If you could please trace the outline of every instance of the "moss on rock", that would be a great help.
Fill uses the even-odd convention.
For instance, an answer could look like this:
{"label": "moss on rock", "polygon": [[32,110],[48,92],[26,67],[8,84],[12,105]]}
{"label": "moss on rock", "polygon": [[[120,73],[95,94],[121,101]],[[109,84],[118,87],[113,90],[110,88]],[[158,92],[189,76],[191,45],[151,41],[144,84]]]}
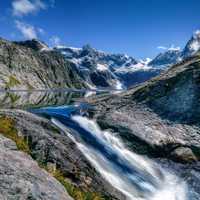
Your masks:
{"label": "moss on rock", "polygon": [[16,143],[18,149],[26,153],[30,154],[30,150],[28,145],[25,141],[23,137],[18,135],[17,129],[15,128],[15,124],[14,120],[8,117],[4,116],[3,116],[1,117],[0,118],[0,134],[1,134],[6,137],[12,140]]}

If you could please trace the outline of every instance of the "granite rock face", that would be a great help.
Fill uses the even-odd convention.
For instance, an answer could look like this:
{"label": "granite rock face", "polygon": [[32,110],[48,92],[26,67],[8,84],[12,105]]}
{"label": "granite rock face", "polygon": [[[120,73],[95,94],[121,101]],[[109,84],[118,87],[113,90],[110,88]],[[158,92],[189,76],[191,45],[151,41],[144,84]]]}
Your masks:
{"label": "granite rock face", "polygon": [[82,88],[86,87],[84,82],[78,73],[68,61],[60,54],[50,50],[45,50],[43,51],[41,46],[42,44],[34,40],[30,42],[10,42],[4,39],[0,39],[0,89],[33,89],[56,88]]}
{"label": "granite rock face", "polygon": [[68,194],[63,186],[54,178],[44,170],[40,168],[36,162],[28,155],[22,152],[17,150],[15,143],[11,140],[4,137],[0,135],[0,199],[5,200],[11,200],[16,199],[23,200],[27,199],[42,200],[40,199],[47,200],[73,200]]}

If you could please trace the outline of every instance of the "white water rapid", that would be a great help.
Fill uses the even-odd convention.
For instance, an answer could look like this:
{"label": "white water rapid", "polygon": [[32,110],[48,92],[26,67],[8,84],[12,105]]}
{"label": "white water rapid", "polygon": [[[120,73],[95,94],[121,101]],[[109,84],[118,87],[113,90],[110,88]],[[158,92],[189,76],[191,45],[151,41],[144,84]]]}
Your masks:
{"label": "white water rapid", "polygon": [[[66,130],[66,126],[57,119],[54,118],[52,119],[53,123],[66,132],[71,139],[75,142],[77,146],[80,150],[102,176],[106,180],[114,187],[120,191],[125,195],[127,200],[187,200],[187,185],[179,178],[175,175],[163,169],[148,158],[138,155],[134,153],[127,149],[121,140],[114,134],[110,132],[106,131],[102,131],[99,127],[96,122],[85,117],[79,116],[72,116],[72,121],[91,134],[91,137],[95,139],[93,144],[89,144],[88,141],[82,140],[77,140],[77,134],[76,136],[69,134]],[[79,133],[81,139],[81,134],[86,134],[84,133]],[[94,141],[88,140],[92,143]]]}

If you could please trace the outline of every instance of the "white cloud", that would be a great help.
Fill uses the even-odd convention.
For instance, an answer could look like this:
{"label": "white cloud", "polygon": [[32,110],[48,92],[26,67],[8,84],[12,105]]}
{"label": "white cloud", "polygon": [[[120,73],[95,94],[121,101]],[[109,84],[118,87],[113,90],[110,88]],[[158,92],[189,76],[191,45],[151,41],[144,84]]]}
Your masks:
{"label": "white cloud", "polygon": [[164,46],[158,46],[157,48],[159,49],[166,50],[168,48]]}
{"label": "white cloud", "polygon": [[61,39],[57,36],[52,36],[50,39],[50,44],[51,42],[52,46],[59,46],[61,43]]}
{"label": "white cloud", "polygon": [[175,45],[172,44],[170,47],[163,46],[159,46],[156,48],[163,50],[169,50],[174,51],[172,50],[176,51],[174,50],[180,50],[181,48],[177,46],[176,48]]}
{"label": "white cloud", "polygon": [[176,48],[175,45],[172,44],[170,48],[167,49],[170,50],[174,51],[172,50],[177,51],[181,50],[181,48],[177,46]]}
{"label": "white cloud", "polygon": [[20,21],[17,20],[15,21],[17,29],[20,31],[25,39],[34,39],[35,37],[35,40],[38,36],[38,29],[33,26],[29,24],[24,23]]}
{"label": "white cloud", "polygon": [[18,16],[22,16],[34,13],[40,10],[45,9],[46,9],[46,7],[45,3],[44,3],[40,0],[14,0],[12,3],[12,9],[13,15]]}

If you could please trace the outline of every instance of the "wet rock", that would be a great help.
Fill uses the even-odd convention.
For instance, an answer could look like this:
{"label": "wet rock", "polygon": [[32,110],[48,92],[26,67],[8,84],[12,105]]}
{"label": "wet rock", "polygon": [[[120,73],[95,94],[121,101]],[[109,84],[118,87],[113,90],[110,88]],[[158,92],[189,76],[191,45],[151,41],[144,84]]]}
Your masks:
{"label": "wet rock", "polygon": [[173,152],[172,151],[170,156],[175,160],[182,162],[193,162],[197,161],[197,159],[193,152],[190,148],[186,147],[180,147],[176,148]]}
{"label": "wet rock", "polygon": [[91,97],[86,100],[94,107],[89,111],[90,117],[95,119],[103,129],[110,129],[118,133],[127,146],[133,151],[148,156],[162,164],[164,168],[171,170],[184,179],[188,185],[188,192],[193,200],[200,199],[200,169],[199,165],[200,157],[200,96],[200,56],[185,59],[183,62],[173,66],[167,71],[163,73],[159,76],[135,88],[129,90],[120,94]]}

